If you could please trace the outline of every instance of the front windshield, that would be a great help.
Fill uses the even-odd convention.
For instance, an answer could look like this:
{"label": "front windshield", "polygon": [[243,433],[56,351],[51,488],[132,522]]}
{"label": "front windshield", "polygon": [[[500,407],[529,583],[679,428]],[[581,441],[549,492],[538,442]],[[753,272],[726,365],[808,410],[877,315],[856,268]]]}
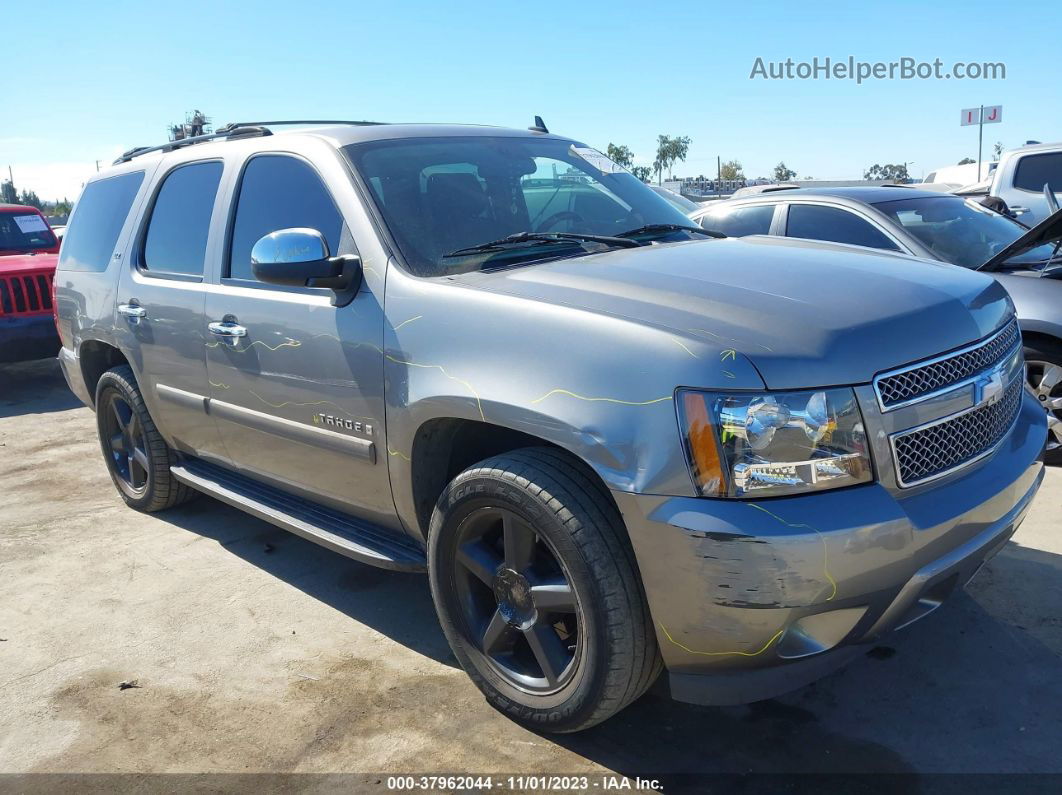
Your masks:
{"label": "front windshield", "polygon": [[56,244],[56,239],[42,217],[34,212],[17,211],[0,213],[0,252],[24,252],[28,253],[53,249]]}
{"label": "front windshield", "polygon": [[692,213],[700,208],[699,204],[683,196],[668,189],[658,186],[650,186],[648,187],[663,198],[670,204],[686,214]]}
{"label": "front windshield", "polygon": [[[605,250],[606,244],[570,240],[555,244],[536,240],[487,251],[453,254],[465,249],[520,233],[567,233],[613,236],[652,224],[690,225],[689,219],[628,172],[597,151],[569,141],[534,137],[471,136],[385,140],[350,145],[343,149],[367,185],[408,266],[418,275],[435,276]],[[695,239],[693,234],[673,231],[668,239]]]}
{"label": "front windshield", "polygon": [[[1025,233],[1027,229],[1015,221],[982,206],[976,202],[958,197],[941,196],[935,197],[911,198],[878,203],[874,206],[889,216],[945,261],[970,268],[977,268]],[[1015,265],[1030,265],[1043,263],[1051,257],[1053,246],[1043,245],[1013,258],[1009,263]]]}

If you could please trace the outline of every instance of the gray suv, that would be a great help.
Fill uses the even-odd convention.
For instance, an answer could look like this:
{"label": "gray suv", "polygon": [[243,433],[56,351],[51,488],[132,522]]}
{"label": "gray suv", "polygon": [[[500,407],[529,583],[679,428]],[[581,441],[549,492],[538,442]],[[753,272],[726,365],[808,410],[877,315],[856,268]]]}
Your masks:
{"label": "gray suv", "polygon": [[673,697],[700,704],[732,704],[767,698],[803,685],[859,654],[885,634],[931,612],[1007,542],[1023,518],[1043,477],[1044,413],[1022,383],[1021,337],[1007,293],[991,277],[903,258],[781,239],[717,240],[600,153],[537,124],[530,130],[347,123],[289,129],[279,123],[232,124],[215,134],[129,152],[87,184],[70,222],[55,282],[62,365],[71,389],[96,412],[103,457],[121,497],[138,511],[164,510],[202,492],[359,561],[391,569],[427,572],[441,625],[461,665],[495,708],[541,730],[574,731],[602,721],[640,696],[666,666]]}

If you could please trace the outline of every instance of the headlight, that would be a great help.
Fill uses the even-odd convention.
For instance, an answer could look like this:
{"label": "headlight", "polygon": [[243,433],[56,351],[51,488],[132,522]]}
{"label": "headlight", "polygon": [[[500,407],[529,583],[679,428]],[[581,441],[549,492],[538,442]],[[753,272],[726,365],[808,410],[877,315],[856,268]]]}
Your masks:
{"label": "headlight", "polygon": [[678,402],[687,456],[695,483],[703,496],[732,497],[771,496],[819,490],[870,482],[872,471],[864,427],[853,390],[849,388],[781,393],[712,393],[680,389]]}

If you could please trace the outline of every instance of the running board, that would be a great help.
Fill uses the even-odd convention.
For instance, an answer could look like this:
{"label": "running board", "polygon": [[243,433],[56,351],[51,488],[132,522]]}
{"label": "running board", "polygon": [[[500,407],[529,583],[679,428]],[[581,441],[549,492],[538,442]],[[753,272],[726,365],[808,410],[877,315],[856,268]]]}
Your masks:
{"label": "running board", "polygon": [[175,478],[193,488],[259,518],[341,554],[367,564],[391,570],[422,572],[426,570],[425,552],[414,541],[395,532],[316,503],[284,493],[247,477],[199,460],[188,459],[170,467]]}

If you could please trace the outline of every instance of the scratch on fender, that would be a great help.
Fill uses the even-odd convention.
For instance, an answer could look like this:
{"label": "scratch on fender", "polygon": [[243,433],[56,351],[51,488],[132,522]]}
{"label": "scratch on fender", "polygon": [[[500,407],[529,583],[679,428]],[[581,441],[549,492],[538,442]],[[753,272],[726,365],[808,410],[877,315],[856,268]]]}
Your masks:
{"label": "scratch on fender", "polygon": [[389,456],[398,457],[407,462],[411,462],[411,458],[405,454],[397,450],[393,450],[389,447],[387,447],[387,451]]}
{"label": "scratch on fender", "polygon": [[730,656],[734,655],[738,656],[751,657],[757,656],[765,652],[780,638],[784,631],[784,628],[777,631],[766,643],[763,647],[756,651],[703,651],[691,649],[673,638],[664,625],[660,623],[660,628],[669,642],[689,653],[697,655],[710,656]]}
{"label": "scratch on fender", "polygon": [[437,369],[446,377],[466,387],[474,396],[481,420],[485,422],[485,417],[480,396],[477,390],[468,382],[447,372],[445,368],[440,365],[426,364],[422,364],[404,360],[394,357],[389,354],[384,354],[387,359],[393,362],[410,367],[414,367],[426,369]]}
{"label": "scratch on fender", "polygon": [[837,594],[838,587],[836,582],[829,570],[828,547],[824,534],[818,529],[806,523],[792,523],[785,520],[768,510],[754,503],[745,503],[745,504],[770,516],[785,525],[792,528],[797,529],[806,528],[816,533],[822,545],[823,551],[823,574],[829,583],[832,591],[825,601],[830,601],[834,599]]}
{"label": "scratch on fender", "polygon": [[667,396],[644,401],[629,401],[607,397],[588,397],[560,388],[551,390],[537,399],[530,401],[534,404],[537,404],[556,394],[565,395],[577,399],[589,402],[606,402],[631,406],[645,406],[672,400],[672,396]]}

